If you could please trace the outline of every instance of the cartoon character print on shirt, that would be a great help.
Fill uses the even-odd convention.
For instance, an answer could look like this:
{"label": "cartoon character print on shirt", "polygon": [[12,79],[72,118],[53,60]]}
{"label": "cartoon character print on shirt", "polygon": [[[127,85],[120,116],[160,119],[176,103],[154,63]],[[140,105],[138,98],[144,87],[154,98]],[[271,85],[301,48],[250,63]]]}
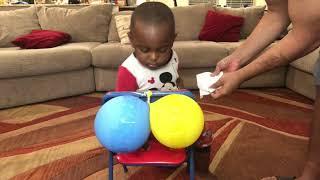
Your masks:
{"label": "cartoon character print on shirt", "polygon": [[160,91],[166,91],[177,90],[177,87],[175,83],[173,82],[172,81],[173,76],[172,75],[170,72],[163,72],[165,73],[161,73],[159,77],[160,80],[163,84],[161,88],[160,87]]}
{"label": "cartoon character print on shirt", "polygon": [[148,80],[148,83],[153,84],[155,83],[154,77],[150,77],[152,78]]}
{"label": "cartoon character print on shirt", "polygon": [[[150,89],[150,90],[154,90],[167,91],[176,90],[178,89],[175,83],[173,82],[172,81],[172,74],[169,72],[163,72],[165,73],[161,73],[159,77],[161,83],[163,83],[162,87],[160,89],[156,88],[155,87]],[[154,82],[154,77],[152,77],[149,81],[148,79],[148,83],[153,84]]]}

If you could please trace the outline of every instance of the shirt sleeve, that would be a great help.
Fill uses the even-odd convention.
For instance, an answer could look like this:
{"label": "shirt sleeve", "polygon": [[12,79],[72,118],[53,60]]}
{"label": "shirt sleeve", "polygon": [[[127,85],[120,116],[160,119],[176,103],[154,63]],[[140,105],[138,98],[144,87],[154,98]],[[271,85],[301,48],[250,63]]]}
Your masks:
{"label": "shirt sleeve", "polygon": [[121,66],[120,66],[118,70],[118,72],[116,84],[116,91],[136,91],[138,89],[138,85],[137,84],[136,79],[125,67]]}

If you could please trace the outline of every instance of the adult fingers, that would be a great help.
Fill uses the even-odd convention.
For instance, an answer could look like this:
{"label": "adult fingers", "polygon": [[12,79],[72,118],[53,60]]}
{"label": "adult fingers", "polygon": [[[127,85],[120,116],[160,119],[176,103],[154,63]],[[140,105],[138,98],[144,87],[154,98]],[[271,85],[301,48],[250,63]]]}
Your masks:
{"label": "adult fingers", "polygon": [[212,93],[211,92],[211,96],[214,98],[212,99],[217,99],[223,96],[224,95],[222,87],[217,89]]}
{"label": "adult fingers", "polygon": [[215,76],[219,74],[221,70],[222,72],[226,67],[227,63],[226,65],[226,61],[225,58],[221,60],[217,63],[215,71],[211,74],[211,76]]}
{"label": "adult fingers", "polygon": [[216,89],[222,86],[223,86],[224,82],[224,80],[223,75],[218,81],[211,86],[212,88]]}
{"label": "adult fingers", "polygon": [[218,75],[220,73],[221,69],[218,63],[214,71],[211,75],[212,77]]}

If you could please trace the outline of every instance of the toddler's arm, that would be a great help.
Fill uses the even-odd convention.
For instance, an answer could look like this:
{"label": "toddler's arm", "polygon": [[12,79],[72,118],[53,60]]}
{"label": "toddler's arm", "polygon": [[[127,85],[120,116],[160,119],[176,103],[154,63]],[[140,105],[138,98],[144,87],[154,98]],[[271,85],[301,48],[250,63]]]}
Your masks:
{"label": "toddler's arm", "polygon": [[120,66],[118,70],[118,73],[116,82],[116,86],[115,91],[136,91],[138,88],[137,81],[136,83],[136,78],[124,67]]}

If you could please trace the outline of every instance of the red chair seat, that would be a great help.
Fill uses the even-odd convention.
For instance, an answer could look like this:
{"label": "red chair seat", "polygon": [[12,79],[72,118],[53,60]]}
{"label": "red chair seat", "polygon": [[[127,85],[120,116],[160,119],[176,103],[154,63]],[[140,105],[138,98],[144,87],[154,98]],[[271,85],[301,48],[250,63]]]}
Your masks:
{"label": "red chair seat", "polygon": [[143,149],[140,149],[134,152],[128,153],[120,153],[116,154],[116,157],[119,163],[127,165],[146,165],[150,164],[155,165],[153,164],[169,166],[174,166],[178,165],[182,163],[186,160],[186,150],[184,149],[171,149],[165,146],[154,140],[150,140],[148,143],[149,146],[147,150]]}

